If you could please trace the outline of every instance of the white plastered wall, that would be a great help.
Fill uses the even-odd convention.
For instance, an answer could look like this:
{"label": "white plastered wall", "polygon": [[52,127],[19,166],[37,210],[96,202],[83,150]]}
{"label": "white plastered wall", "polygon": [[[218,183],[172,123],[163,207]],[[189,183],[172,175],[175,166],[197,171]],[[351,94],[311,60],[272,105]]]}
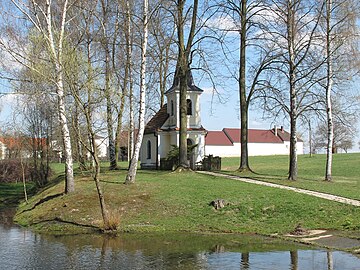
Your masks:
{"label": "white plastered wall", "polygon": [[[148,166],[156,166],[156,151],[157,147],[156,136],[155,138],[154,134],[144,134],[144,135],[141,148],[140,157],[141,165]],[[151,144],[151,157],[149,160],[148,157],[147,153],[148,149],[148,144],[149,140]]]}

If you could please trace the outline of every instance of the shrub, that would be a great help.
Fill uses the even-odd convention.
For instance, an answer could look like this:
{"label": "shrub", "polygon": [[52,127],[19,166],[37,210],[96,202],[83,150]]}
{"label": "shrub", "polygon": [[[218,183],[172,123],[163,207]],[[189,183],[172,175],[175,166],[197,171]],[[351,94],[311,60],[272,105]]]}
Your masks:
{"label": "shrub", "polygon": [[[23,173],[21,164],[20,160],[16,159],[9,159],[5,160],[1,160],[0,163],[0,183],[14,183],[22,181]],[[30,169],[27,163],[24,163],[24,169],[25,179],[30,179],[30,173],[31,175]]]}
{"label": "shrub", "polygon": [[25,180],[34,182],[38,186],[42,187],[47,183],[49,178],[52,174],[52,170],[47,166],[41,163],[36,166],[33,164],[27,162],[23,162],[23,167],[19,159],[8,159],[0,161],[0,183],[11,183],[22,182],[23,178],[23,169],[24,167],[24,172]]}

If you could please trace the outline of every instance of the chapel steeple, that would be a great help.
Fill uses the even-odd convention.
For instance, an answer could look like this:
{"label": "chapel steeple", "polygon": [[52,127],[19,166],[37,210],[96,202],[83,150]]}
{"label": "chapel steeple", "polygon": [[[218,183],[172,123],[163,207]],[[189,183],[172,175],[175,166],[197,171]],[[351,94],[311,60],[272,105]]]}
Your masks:
{"label": "chapel steeple", "polygon": [[[187,79],[187,84],[188,88],[187,91],[194,91],[203,92],[203,90],[195,85],[191,69],[188,70]],[[176,68],[174,75],[173,83],[171,87],[168,91],[166,91],[165,95],[169,92],[175,91],[175,89],[179,90],[180,84],[180,82],[178,74],[178,68]]]}
{"label": "chapel steeple", "polygon": [[[200,110],[200,96],[203,90],[195,85],[191,70],[189,69],[187,76],[187,106],[188,124],[188,128],[197,129],[202,127],[201,123]],[[169,90],[165,92],[167,99],[168,103],[167,107],[167,111],[169,115],[169,128],[180,128],[180,113],[179,109],[180,105],[180,82],[178,74],[178,69],[176,69],[174,76],[173,84]]]}

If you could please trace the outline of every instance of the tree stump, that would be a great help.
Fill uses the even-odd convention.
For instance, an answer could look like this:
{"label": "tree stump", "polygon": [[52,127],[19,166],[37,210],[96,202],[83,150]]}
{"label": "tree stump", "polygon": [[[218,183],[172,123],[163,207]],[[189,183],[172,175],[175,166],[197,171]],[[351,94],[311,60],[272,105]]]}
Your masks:
{"label": "tree stump", "polygon": [[209,204],[209,205],[214,207],[215,209],[216,210],[217,210],[224,207],[225,205],[225,200],[223,199],[216,199],[212,201]]}
{"label": "tree stump", "polygon": [[304,228],[300,225],[302,224],[298,224],[295,228],[296,229],[289,234],[296,235],[304,235],[308,234],[308,231]]}

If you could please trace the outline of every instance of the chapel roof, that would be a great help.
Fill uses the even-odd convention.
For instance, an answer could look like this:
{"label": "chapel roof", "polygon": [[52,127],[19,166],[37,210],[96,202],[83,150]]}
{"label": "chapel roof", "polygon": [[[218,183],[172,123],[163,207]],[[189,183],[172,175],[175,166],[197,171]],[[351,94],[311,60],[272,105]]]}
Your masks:
{"label": "chapel roof", "polygon": [[[203,90],[195,85],[191,70],[191,69],[188,70],[187,81],[188,91],[197,92],[203,92]],[[179,89],[180,83],[179,77],[178,74],[178,68],[176,68],[176,71],[175,71],[173,83],[170,89],[165,92],[165,94],[167,94],[175,91]]]}
{"label": "chapel roof", "polygon": [[169,116],[169,114],[167,112],[167,104],[164,104],[162,108],[155,114],[147,124],[145,128],[144,134],[148,134],[153,133],[160,129],[164,124],[168,118]]}

